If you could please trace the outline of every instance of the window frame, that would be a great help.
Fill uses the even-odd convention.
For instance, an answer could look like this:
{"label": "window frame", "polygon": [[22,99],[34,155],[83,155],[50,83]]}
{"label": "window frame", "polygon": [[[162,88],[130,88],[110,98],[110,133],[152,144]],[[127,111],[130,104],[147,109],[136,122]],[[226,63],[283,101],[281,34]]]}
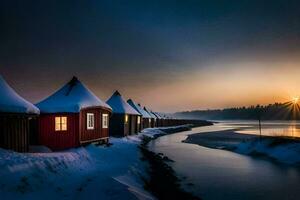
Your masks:
{"label": "window frame", "polygon": [[89,130],[94,130],[95,128],[95,114],[93,113],[86,113],[86,129]]}
{"label": "window frame", "polygon": [[[109,115],[106,113],[102,113],[102,127],[103,129],[107,129],[109,125]],[[105,123],[106,121],[106,125]]]}
{"label": "window frame", "polygon": [[[67,117],[66,116],[62,116],[61,119],[61,131],[67,131],[68,127],[67,129],[67,123],[68,125],[67,121]],[[65,121],[63,120],[64,118],[65,120]],[[64,121],[64,123],[62,122]]]}
{"label": "window frame", "polygon": [[[55,125],[54,130],[55,128],[55,132],[67,131],[68,129],[68,117],[66,116],[55,116],[54,120]],[[63,120],[64,118],[65,120]],[[64,123],[62,122],[64,121]]]}

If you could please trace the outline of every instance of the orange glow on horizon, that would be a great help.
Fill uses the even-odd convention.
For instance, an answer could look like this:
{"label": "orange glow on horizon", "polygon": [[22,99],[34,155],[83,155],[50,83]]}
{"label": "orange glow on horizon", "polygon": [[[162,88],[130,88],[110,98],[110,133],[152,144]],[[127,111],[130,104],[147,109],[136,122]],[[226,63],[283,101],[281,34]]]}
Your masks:
{"label": "orange glow on horizon", "polygon": [[[300,84],[300,80],[298,76],[300,69],[298,66],[300,59],[289,61],[274,62],[270,61],[244,62],[219,63],[210,65],[209,67],[186,73],[170,82],[162,84],[142,92],[146,98],[140,101],[150,106],[154,109],[168,111],[207,109],[217,109],[255,105],[259,104],[264,105],[283,102],[289,102],[292,104],[299,104]],[[221,71],[219,65],[224,67]]]}
{"label": "orange glow on horizon", "polygon": [[296,104],[298,103],[299,99],[299,97],[293,97],[292,100],[293,103]]}

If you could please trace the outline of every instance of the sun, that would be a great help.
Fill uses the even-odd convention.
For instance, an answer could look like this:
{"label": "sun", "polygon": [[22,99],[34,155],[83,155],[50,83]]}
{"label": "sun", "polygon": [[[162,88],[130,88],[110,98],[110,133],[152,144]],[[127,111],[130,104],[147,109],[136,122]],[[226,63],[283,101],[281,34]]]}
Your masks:
{"label": "sun", "polygon": [[293,103],[296,104],[298,103],[299,99],[299,97],[293,97],[292,100]]}

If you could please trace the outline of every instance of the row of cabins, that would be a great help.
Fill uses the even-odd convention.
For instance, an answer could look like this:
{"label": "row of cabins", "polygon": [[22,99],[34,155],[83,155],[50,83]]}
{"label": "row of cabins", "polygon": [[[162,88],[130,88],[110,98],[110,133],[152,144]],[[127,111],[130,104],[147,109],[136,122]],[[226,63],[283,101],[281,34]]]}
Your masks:
{"label": "row of cabins", "polygon": [[6,83],[0,75],[0,148],[9,149],[20,152],[28,152],[30,144],[35,145],[44,145],[55,151],[76,147],[93,142],[107,142],[110,136],[125,136],[135,134],[145,128],[154,127],[179,125],[189,123],[185,120],[178,120],[168,118],[157,112],[153,112],[130,99],[128,101],[124,100],[120,93],[117,90],[105,103],[101,100],[81,82],[75,77],[64,86],[48,97],[35,105],[32,104],[21,97]]}

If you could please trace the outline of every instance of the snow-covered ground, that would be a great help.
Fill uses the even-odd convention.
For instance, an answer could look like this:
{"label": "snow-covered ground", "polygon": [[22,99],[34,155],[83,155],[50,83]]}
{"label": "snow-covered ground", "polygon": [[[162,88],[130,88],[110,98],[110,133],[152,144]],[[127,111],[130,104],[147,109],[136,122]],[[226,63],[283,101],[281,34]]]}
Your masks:
{"label": "snow-covered ground", "polygon": [[270,137],[266,137],[261,140],[257,139],[250,141],[244,142],[239,144],[235,150],[235,152],[243,154],[253,155],[258,154],[265,155],[279,162],[287,164],[293,164],[300,165],[300,142],[293,142],[291,141],[286,143],[276,144],[276,139]]}
{"label": "snow-covered ground", "polygon": [[249,155],[259,156],[265,156],[275,160],[279,162],[287,164],[300,165],[300,143],[299,139],[293,139],[274,137],[262,137],[261,139],[256,135],[242,134],[234,132],[234,130],[226,130],[222,131],[218,131],[214,132],[202,133],[190,135],[188,137],[184,142],[196,144],[207,147],[214,148],[223,149],[233,151],[237,153]]}
{"label": "snow-covered ground", "polygon": [[182,131],[185,131],[191,129],[192,125],[180,125],[178,126],[167,127],[153,128],[149,128],[142,130],[142,133],[138,136],[141,137],[141,136],[144,137],[155,138],[164,135],[174,133]]}
{"label": "snow-covered ground", "polygon": [[140,159],[141,155],[138,146],[144,136],[153,137],[156,135],[166,134],[163,130],[174,129],[172,128],[165,128],[161,129],[155,128],[146,129],[138,135],[125,138],[111,138],[110,141],[113,145],[108,147],[91,145],[61,152],[45,153],[16,153],[8,150],[0,149],[0,200],[13,199],[41,199],[45,200],[50,199],[145,199],[155,199],[153,196],[143,189],[143,182],[141,177],[147,178],[147,163]]}

